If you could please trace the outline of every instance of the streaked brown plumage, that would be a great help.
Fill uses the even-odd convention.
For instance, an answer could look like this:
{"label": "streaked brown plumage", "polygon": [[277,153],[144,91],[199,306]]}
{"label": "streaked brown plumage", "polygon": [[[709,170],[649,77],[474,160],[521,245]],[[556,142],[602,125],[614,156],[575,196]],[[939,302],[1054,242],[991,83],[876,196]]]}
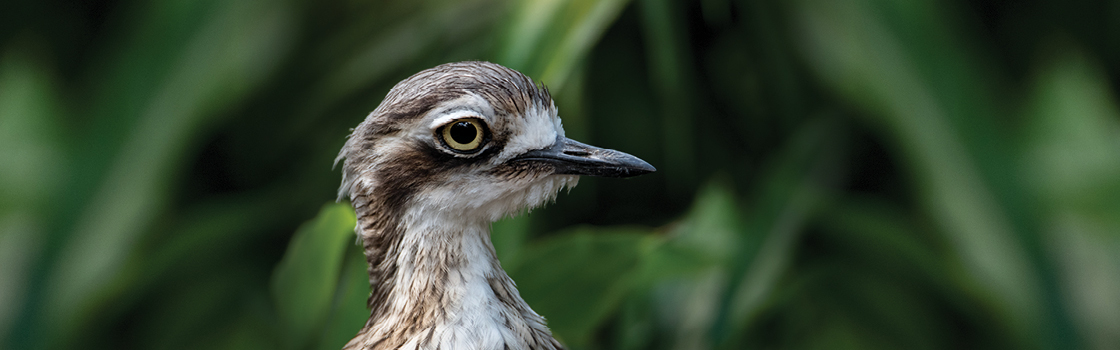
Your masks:
{"label": "streaked brown plumage", "polygon": [[548,91],[516,71],[488,62],[464,62],[441,65],[421,72],[397,84],[378,107],[353,132],[337,158],[344,162],[341,195],[349,195],[358,217],[357,232],[367,256],[372,291],[368,301],[371,318],[345,349],[561,349],[540,316],[529,308],[497,261],[489,236],[489,223],[550,201],[561,187],[574,186],[580,175],[623,177],[652,172],[653,168],[641,160],[623,153],[591,147],[565,138]]}

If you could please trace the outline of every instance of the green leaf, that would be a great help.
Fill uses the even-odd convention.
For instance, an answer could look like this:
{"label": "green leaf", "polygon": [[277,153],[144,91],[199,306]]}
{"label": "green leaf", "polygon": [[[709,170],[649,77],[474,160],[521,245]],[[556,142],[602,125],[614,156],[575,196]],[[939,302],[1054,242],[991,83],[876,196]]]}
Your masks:
{"label": "green leaf", "polygon": [[1045,212],[1044,218],[1045,242],[1053,256],[1055,266],[1060,272],[1057,283],[1061,288],[1067,310],[1090,348],[1105,349],[1120,347],[1120,259],[1116,253],[1120,248],[1120,121],[1120,111],[1104,71],[1072,49],[1062,47],[1062,56],[1044,66],[1037,78],[1029,127],[1025,139],[1025,170]]}
{"label": "green leaf", "polygon": [[369,317],[370,313],[367,308],[367,299],[370,293],[369,278],[365,256],[360,246],[354,245],[348,250],[336,293],[334,299],[332,311],[324,327],[324,331],[317,347],[321,350],[336,350],[341,348],[356,335]]}
{"label": "green leaf", "polygon": [[733,277],[728,303],[725,308],[726,318],[716,333],[721,336],[738,331],[749,325],[772,295],[780,278],[787,273],[808,220],[814,215],[823,199],[830,195],[827,187],[837,176],[835,161],[838,157],[833,146],[841,129],[829,119],[812,119],[803,124],[763,170],[764,176],[756,185],[756,197],[746,223],[733,272],[741,275]]}
{"label": "green leaf", "polygon": [[294,236],[283,258],[274,272],[271,287],[278,313],[287,332],[289,342],[299,349],[306,345],[310,336],[322,326],[331,310],[332,302],[336,293],[347,247],[353,244],[354,238],[355,215],[348,203],[339,203],[326,205],[314,220],[301,226]]}
{"label": "green leaf", "polygon": [[66,165],[59,142],[62,137],[58,123],[59,107],[60,103],[53,90],[53,81],[46,71],[23,53],[15,49],[0,57],[0,215],[16,207],[33,209],[57,191],[56,187],[64,177]]}
{"label": "green leaf", "polygon": [[[287,42],[287,32],[283,30],[290,19],[289,7],[283,4],[252,1],[219,2],[212,8],[202,5],[206,14],[191,31],[183,32],[155,26],[152,31],[136,30],[138,36],[151,35],[156,39],[127,47],[142,53],[140,57],[120,61],[121,76],[136,75],[135,80],[147,84],[149,90],[136,94],[149,99],[140,102],[110,82],[103,85],[106,96],[97,102],[106,111],[94,118],[93,130],[114,130],[110,133],[92,136],[90,145],[77,146],[80,158],[102,159],[105,163],[91,167],[98,174],[74,182],[92,186],[76,190],[90,195],[74,218],[73,228],[60,250],[56,268],[50,272],[43,316],[62,328],[49,331],[61,334],[57,339],[65,339],[73,327],[94,316],[91,305],[104,296],[112,281],[121,275],[127,258],[137,247],[137,243],[150,229],[169,199],[168,190],[193,139],[223,111],[235,104],[260,84],[276,63]],[[134,69],[137,61],[162,65],[169,61],[167,74],[151,76],[148,72]],[[158,18],[186,3],[159,3],[152,6],[150,15],[142,18]],[[114,139],[102,143],[101,136]],[[166,45],[181,40],[180,45]]]}
{"label": "green leaf", "polygon": [[61,134],[58,123],[60,102],[54,92],[54,83],[45,70],[30,57],[16,49],[10,49],[0,59],[0,280],[0,341],[2,345],[8,328],[18,321],[16,317],[26,303],[29,281],[36,278],[34,264],[42,253],[48,225],[52,217],[44,204],[58,200],[59,188],[68,173],[68,167],[59,143]]}
{"label": "green leaf", "polygon": [[628,2],[627,0],[548,0],[546,1],[523,1],[516,9],[506,30],[507,36],[500,53],[498,62],[545,83],[554,90],[560,90],[566,80],[607,28],[612,23]]}
{"label": "green leaf", "polygon": [[520,293],[535,311],[547,318],[549,326],[560,340],[574,349],[588,344],[594,330],[614,311],[635,285],[645,259],[660,240],[643,229],[633,228],[600,228],[582,227],[559,235],[555,238],[532,244],[523,250],[520,266],[509,274],[517,282]]}
{"label": "green leaf", "polygon": [[[1120,225],[1120,217],[1114,215],[1120,207],[1120,121],[1120,111],[1117,107],[1113,92],[1108,87],[1109,82],[1101,77],[1105,72],[1090,64],[1085,58],[1070,54],[1045,68],[1040,75],[1035,89],[1029,130],[1026,136],[1026,160],[1032,184],[1047,205],[1052,208],[1078,210]],[[1063,48],[1060,52],[1073,51]]]}
{"label": "green leaf", "polygon": [[[984,71],[977,64],[968,66],[958,53],[965,50],[948,50],[944,48],[962,46],[944,26],[949,19],[935,2],[910,2],[898,6],[879,1],[834,2],[826,1],[804,1],[797,14],[810,63],[827,86],[868,112],[872,122],[880,125],[914,177],[915,191],[939,230],[951,243],[957,258],[966,266],[975,286],[982,290],[1005,318],[1016,326],[1024,340],[1041,334],[1034,324],[1049,311],[1036,267],[1027,245],[1015,231],[1016,225],[1009,215],[1011,202],[1002,202],[985,164],[995,162],[979,158],[978,145],[985,145],[988,152],[998,152],[1000,135],[993,129],[983,128],[994,116],[982,112],[990,102],[972,98],[970,108],[958,108],[970,93],[962,97],[961,91],[970,91],[981,82],[970,77]],[[935,48],[918,45],[908,35],[923,32],[923,37],[943,44]],[[949,76],[944,70],[960,73]],[[965,120],[973,129],[963,127]]]}

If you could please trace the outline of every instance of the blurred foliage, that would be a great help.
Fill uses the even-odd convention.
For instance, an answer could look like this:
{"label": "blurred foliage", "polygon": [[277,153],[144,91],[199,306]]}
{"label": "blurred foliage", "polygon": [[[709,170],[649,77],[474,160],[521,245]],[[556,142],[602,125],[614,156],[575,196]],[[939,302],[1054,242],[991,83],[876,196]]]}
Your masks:
{"label": "blurred foliage", "polygon": [[1120,115],[1115,94],[1120,77],[1120,3],[1040,1],[735,0],[345,1],[255,0],[85,1],[51,0],[0,3],[0,349],[339,349],[365,321],[368,281],[347,203],[332,203],[339,178],[330,163],[349,132],[399,79],[448,61],[482,59],[513,67],[551,86],[570,138],[638,155],[658,167],[660,172],[624,182],[589,178],[550,207],[494,224],[493,240],[500,258],[527,300],[571,349],[905,348],[910,349],[1120,349]]}

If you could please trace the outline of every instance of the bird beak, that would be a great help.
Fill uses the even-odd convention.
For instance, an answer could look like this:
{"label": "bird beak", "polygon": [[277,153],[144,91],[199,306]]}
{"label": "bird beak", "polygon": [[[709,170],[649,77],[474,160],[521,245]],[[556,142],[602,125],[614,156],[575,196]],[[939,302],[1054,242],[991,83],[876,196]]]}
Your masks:
{"label": "bird beak", "polygon": [[657,171],[653,166],[639,158],[619,151],[591,146],[559,135],[555,144],[551,148],[529,151],[517,157],[511,161],[528,161],[546,163],[552,165],[555,170],[554,174],[569,175],[583,175],[620,178],[637,176]]}

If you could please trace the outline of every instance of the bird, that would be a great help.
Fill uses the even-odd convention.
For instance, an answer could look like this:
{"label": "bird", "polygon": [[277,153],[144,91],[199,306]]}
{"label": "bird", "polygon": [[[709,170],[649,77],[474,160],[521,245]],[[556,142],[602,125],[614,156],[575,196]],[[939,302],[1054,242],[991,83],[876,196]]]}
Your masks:
{"label": "bird", "polygon": [[575,187],[581,175],[622,178],[655,172],[655,168],[640,158],[615,150],[596,147],[567,138],[548,88],[517,71],[491,62],[471,61],[443,64],[414,74],[393,86],[382,101],[349,135],[335,162],[344,164],[339,198],[349,197],[358,220],[355,230],[367,260],[371,292],[367,302],[371,317],[344,350],[431,349],[456,350],[541,350],[564,349],[546,326],[546,320],[527,305],[498,261],[490,237],[490,225],[497,220],[533,209],[554,200],[561,189]]}

